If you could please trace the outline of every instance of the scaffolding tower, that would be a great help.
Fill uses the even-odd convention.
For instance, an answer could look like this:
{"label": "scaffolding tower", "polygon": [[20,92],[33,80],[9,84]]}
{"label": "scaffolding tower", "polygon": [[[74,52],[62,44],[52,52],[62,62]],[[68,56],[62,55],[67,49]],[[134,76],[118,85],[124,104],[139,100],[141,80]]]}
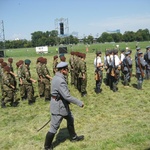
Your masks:
{"label": "scaffolding tower", "polygon": [[2,19],[0,22],[0,44],[1,42],[0,47],[0,57],[4,57],[5,55],[5,38],[4,27],[4,23]]}
{"label": "scaffolding tower", "polygon": [[[59,37],[65,37],[69,36],[69,27],[68,18],[59,18],[61,19],[56,18],[55,21],[55,30],[59,31],[58,32]],[[65,33],[61,34],[61,24],[63,24],[63,28],[64,32]]]}

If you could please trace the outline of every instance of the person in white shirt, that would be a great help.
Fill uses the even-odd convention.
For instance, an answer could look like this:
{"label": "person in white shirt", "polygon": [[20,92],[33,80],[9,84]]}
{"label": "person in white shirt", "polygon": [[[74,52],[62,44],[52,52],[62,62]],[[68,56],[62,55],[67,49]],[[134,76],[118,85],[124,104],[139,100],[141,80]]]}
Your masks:
{"label": "person in white shirt", "polygon": [[103,69],[103,65],[105,64],[102,63],[101,56],[101,51],[97,51],[96,54],[96,56],[94,60],[95,74],[96,86],[95,91],[97,94],[101,93],[102,90],[101,87],[103,76],[103,71],[102,73]]}

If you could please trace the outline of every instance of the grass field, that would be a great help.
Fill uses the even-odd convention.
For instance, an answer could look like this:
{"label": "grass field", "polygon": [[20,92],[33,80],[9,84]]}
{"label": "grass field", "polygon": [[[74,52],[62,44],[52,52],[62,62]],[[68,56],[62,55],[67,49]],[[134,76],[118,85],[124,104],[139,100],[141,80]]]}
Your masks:
{"label": "grass field", "polygon": [[[89,46],[89,51],[86,56],[88,80],[87,92],[88,92],[87,97],[81,97],[79,92],[74,87],[68,84],[71,94],[84,102],[85,106],[83,109],[73,104],[71,106],[75,119],[75,127],[78,134],[85,134],[85,140],[77,143],[71,143],[69,140],[69,135],[66,128],[66,123],[64,119],[54,140],[55,150],[146,150],[150,149],[150,85],[150,81],[144,81],[143,86],[143,90],[137,90],[135,87],[137,81],[134,75],[131,80],[131,87],[125,88],[120,81],[117,88],[119,88],[118,92],[112,92],[103,82],[102,87],[103,91],[100,95],[95,94],[94,89],[95,85],[93,61],[95,57],[93,50],[101,48],[104,53],[106,48],[112,48],[114,44],[97,44]],[[8,107],[5,109],[0,109],[0,150],[42,150],[46,134],[49,129],[49,125],[39,132],[36,131],[50,119],[49,108],[49,103],[38,97],[37,84],[34,84],[36,103],[30,107],[26,101],[21,101],[17,108]],[[35,53],[35,49],[31,48],[31,49],[24,49],[6,50],[6,61],[8,57],[14,57],[14,69],[15,67],[15,63],[19,60],[28,58],[32,60],[31,67],[32,78],[37,79],[35,68],[36,59],[40,56]],[[48,54],[44,55],[48,61],[47,65],[52,75],[52,57],[56,54],[55,47],[50,47]],[[133,53],[132,52],[133,63],[134,65],[135,43],[120,43],[120,47],[121,49],[126,47],[126,45],[132,49]],[[77,46],[73,46],[72,50],[84,51],[85,53],[86,45],[81,45]],[[143,52],[145,52],[145,47],[150,44],[147,42],[143,42],[138,45],[143,48]],[[69,59],[70,55],[66,54],[67,62]],[[135,74],[135,68],[133,65],[133,74]],[[70,52],[72,48],[68,48]],[[104,78],[105,76],[105,70],[104,72]]]}

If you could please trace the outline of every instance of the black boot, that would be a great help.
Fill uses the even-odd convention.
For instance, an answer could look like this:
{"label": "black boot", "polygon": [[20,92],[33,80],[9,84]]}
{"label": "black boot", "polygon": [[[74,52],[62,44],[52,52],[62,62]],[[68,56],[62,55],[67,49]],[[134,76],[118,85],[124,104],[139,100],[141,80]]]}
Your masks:
{"label": "black boot", "polygon": [[4,102],[2,100],[1,107],[2,108],[6,108],[6,106]]}
{"label": "black boot", "polygon": [[71,142],[75,142],[84,140],[84,135],[77,136],[77,135],[71,139]]}
{"label": "black boot", "polygon": [[55,135],[54,133],[48,132],[47,132],[45,140],[44,149],[47,150],[53,150],[52,143],[53,139]]}

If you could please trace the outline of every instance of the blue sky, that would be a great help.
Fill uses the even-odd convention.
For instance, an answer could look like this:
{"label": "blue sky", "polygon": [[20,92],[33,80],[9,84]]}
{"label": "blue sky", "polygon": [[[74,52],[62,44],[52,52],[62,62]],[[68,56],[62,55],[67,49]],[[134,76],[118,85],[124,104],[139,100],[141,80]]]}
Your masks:
{"label": "blue sky", "polygon": [[55,20],[61,18],[68,19],[68,25],[69,33],[77,32],[79,38],[85,36],[91,35],[95,37],[98,35],[100,36],[105,31],[109,30],[113,31],[119,28],[122,34],[126,31],[132,31],[136,32],[139,29],[146,29],[146,28],[150,30],[150,0],[125,0],[127,1],[121,0],[0,0],[0,22],[2,19],[4,23],[5,37],[6,40],[13,40],[16,38],[31,40],[31,33],[38,31],[51,31],[56,29]]}

